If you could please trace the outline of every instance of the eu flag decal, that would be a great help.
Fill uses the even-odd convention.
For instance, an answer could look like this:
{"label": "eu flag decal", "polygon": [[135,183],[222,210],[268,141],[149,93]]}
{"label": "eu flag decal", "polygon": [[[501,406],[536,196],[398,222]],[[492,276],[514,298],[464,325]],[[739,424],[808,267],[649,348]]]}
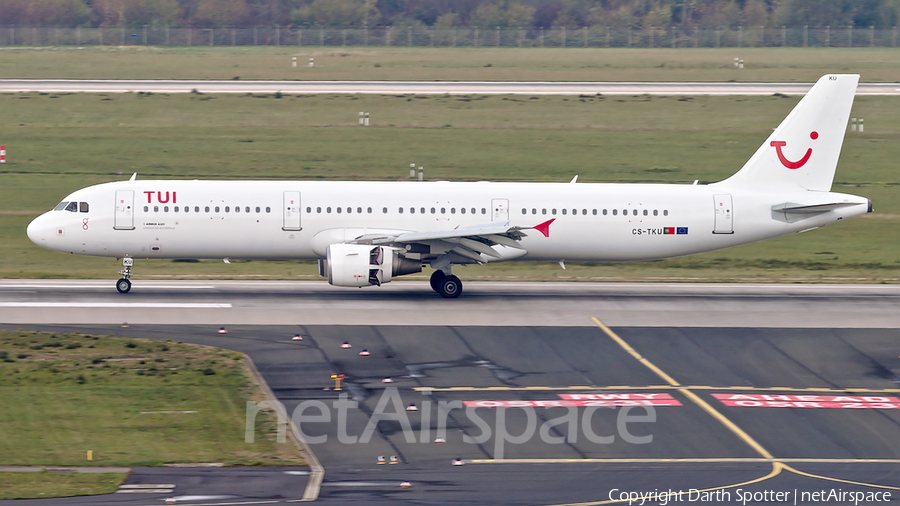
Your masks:
{"label": "eu flag decal", "polygon": [[688,227],[677,227],[677,234],[681,235],[682,234],[688,234]]}

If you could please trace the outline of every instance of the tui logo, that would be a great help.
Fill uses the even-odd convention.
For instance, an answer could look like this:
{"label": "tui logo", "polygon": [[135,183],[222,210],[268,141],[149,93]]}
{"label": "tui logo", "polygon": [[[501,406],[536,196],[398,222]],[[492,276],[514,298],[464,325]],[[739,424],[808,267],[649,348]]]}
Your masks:
{"label": "tui logo", "polygon": [[[787,159],[782,150],[782,148],[786,146],[786,141],[771,141],[770,145],[776,149],[776,153],[780,162],[787,168],[792,170],[800,168],[806,164],[812,153],[812,148],[808,148],[804,156],[799,160],[794,162]],[[818,133],[814,131],[810,133],[810,138],[815,141],[818,137]]]}

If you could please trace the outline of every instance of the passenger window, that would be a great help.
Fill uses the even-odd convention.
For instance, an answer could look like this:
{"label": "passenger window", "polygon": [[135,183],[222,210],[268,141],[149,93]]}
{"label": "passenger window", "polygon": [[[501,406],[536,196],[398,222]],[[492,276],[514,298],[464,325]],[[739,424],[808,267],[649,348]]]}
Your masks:
{"label": "passenger window", "polygon": [[89,212],[89,204],[86,202],[80,202],[79,205],[79,211],[83,213],[85,213]]}
{"label": "passenger window", "polygon": [[342,209],[341,207],[337,207],[336,210],[337,213],[340,214],[342,213]]}
{"label": "passenger window", "polygon": [[179,206],[175,206],[174,208],[174,212],[177,212],[175,213],[179,212]]}
{"label": "passenger window", "polygon": [[[236,205],[234,209],[236,213],[239,213],[240,212],[240,208],[241,207],[237,206]],[[307,210],[308,213],[309,209],[309,207]]]}
{"label": "passenger window", "polygon": [[169,206],[164,206],[163,210],[164,210],[165,213],[169,212]]}
{"label": "passenger window", "polygon": [[562,214],[565,215],[567,214],[567,209],[563,208],[565,209],[562,209]]}
{"label": "passenger window", "polygon": [[398,209],[399,214],[403,214],[403,208],[401,207],[399,208]]}
{"label": "passenger window", "polygon": [[532,209],[532,213],[533,215],[537,214],[537,212],[536,208],[534,208]]}
{"label": "passenger window", "polygon": [[441,214],[445,214],[446,212],[446,208],[443,208],[442,206],[441,210]]}
{"label": "passenger window", "polygon": [[265,207],[266,213],[270,213],[271,212],[271,208],[270,207],[266,207],[266,209]]}
{"label": "passenger window", "polygon": [[256,214],[257,213],[260,213],[261,210],[260,207],[257,206],[255,209]]}
{"label": "passenger window", "polygon": [[372,212],[372,208],[370,207],[367,208],[367,213],[371,214]]}
{"label": "passenger window", "polygon": [[331,207],[326,207],[326,213],[330,214],[332,211]]}
{"label": "passenger window", "polygon": [[[596,216],[598,214],[597,209],[593,209],[592,212],[592,214]],[[605,215],[605,212],[604,213]]]}
{"label": "passenger window", "polygon": [[78,203],[73,201],[74,202],[69,202],[67,206],[65,208],[66,211],[73,212],[77,212],[77,209]]}
{"label": "passenger window", "polygon": [[248,213],[250,213],[250,207],[248,206],[245,207],[245,212]]}
{"label": "passenger window", "polygon": [[451,214],[455,214],[456,212],[455,208],[451,208]]}
{"label": "passenger window", "polygon": [[643,214],[644,216],[648,216],[648,210],[644,209],[646,210],[643,210]]}
{"label": "passenger window", "polygon": [[306,210],[307,213],[311,213],[312,212],[312,208],[311,207],[307,207]]}
{"label": "passenger window", "polygon": [[362,208],[360,207],[357,208],[357,213],[361,214],[362,212]]}
{"label": "passenger window", "polygon": [[159,206],[154,206],[154,212],[159,212]]}
{"label": "passenger window", "polygon": [[[609,213],[607,213],[607,209],[603,209],[602,213],[604,217],[605,216]],[[594,213],[596,216],[596,209]]]}
{"label": "passenger window", "polygon": [[388,211],[388,208],[387,207],[383,207],[383,212],[385,215]]}
{"label": "passenger window", "polygon": [[[577,209],[573,209],[572,212],[573,215],[577,215],[578,214]],[[584,214],[586,214],[586,210],[584,210]]]}
{"label": "passenger window", "polygon": [[410,214],[415,214],[415,209],[416,208],[412,207],[410,209]]}
{"label": "passenger window", "polygon": [[148,206],[144,206],[143,209],[144,212],[148,212],[149,211],[149,207]]}
{"label": "passenger window", "polygon": [[638,215],[638,210],[636,209],[634,209],[632,213],[634,217]]}
{"label": "passenger window", "polygon": [[210,208],[211,207],[207,206],[206,205],[204,209],[206,213],[209,213],[210,212]]}
{"label": "passenger window", "polygon": [[628,211],[627,209],[623,209],[623,213],[622,211],[623,216],[627,216],[628,215]]}
{"label": "passenger window", "polygon": [[664,210],[663,213],[664,216],[668,216],[668,210]]}
{"label": "passenger window", "polygon": [[420,208],[420,213],[423,214],[427,213],[426,212],[426,209],[423,207]]}
{"label": "passenger window", "polygon": [[[587,215],[587,209],[583,209],[582,212],[583,215]],[[596,210],[594,210],[594,214],[596,214]]]}
{"label": "passenger window", "polygon": [[348,214],[352,213],[352,209],[351,207],[347,207],[347,212]]}
{"label": "passenger window", "polygon": [[525,208],[522,209],[522,214],[525,215],[527,214],[527,209]]}
{"label": "passenger window", "polygon": [[612,215],[615,216],[617,216],[618,212],[617,209],[613,209],[612,211]]}
{"label": "passenger window", "polygon": [[219,206],[215,206],[214,210],[216,214],[217,213],[220,213],[220,208]]}
{"label": "passenger window", "polygon": [[[486,208],[482,208],[481,211],[482,214],[486,214]],[[474,210],[473,213],[474,215]]]}
{"label": "passenger window", "polygon": [[190,208],[189,206],[185,206],[183,210],[185,213],[189,213],[190,212]]}
{"label": "passenger window", "polygon": [[557,211],[554,207],[551,211],[552,216],[557,214]]}
{"label": "passenger window", "polygon": [[653,210],[653,216],[658,216],[658,210]]}
{"label": "passenger window", "polygon": [[316,213],[321,213],[321,207],[317,207],[316,209]]}
{"label": "passenger window", "polygon": [[542,210],[542,214],[545,215],[547,214],[547,209],[545,208],[543,209]]}
{"label": "passenger window", "polygon": [[433,206],[430,210],[431,214],[435,214],[436,211],[434,207]]}
{"label": "passenger window", "polygon": [[460,210],[461,214],[466,214],[466,208],[461,208]]}
{"label": "passenger window", "polygon": [[68,204],[69,203],[65,201],[61,201],[53,210],[55,211],[64,210]]}
{"label": "passenger window", "polygon": [[194,211],[195,212],[200,212],[200,210],[199,206],[195,206]]}

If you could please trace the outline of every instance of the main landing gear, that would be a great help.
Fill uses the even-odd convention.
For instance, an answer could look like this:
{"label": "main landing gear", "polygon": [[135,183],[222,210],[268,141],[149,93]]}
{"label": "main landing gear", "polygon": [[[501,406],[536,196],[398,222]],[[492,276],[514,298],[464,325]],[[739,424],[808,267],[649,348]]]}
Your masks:
{"label": "main landing gear", "polygon": [[123,277],[117,281],[116,286],[119,293],[129,293],[132,284],[130,278],[132,275],[132,269],[134,262],[133,258],[125,257],[123,260],[123,269],[119,272]]}
{"label": "main landing gear", "polygon": [[448,275],[441,270],[436,270],[432,275],[430,279],[430,283],[433,290],[440,294],[443,298],[458,298],[462,292],[462,284],[460,279],[452,274]]}

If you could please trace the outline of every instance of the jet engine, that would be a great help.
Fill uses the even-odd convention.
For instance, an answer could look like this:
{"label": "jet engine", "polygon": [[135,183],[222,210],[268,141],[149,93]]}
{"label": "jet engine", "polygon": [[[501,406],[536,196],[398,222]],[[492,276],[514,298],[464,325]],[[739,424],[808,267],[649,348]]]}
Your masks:
{"label": "jet engine", "polygon": [[399,254],[399,250],[387,247],[358,244],[331,244],[326,249],[326,260],[319,259],[319,275],[328,278],[328,283],[335,286],[360,287],[374,285],[378,286],[391,281],[392,277],[413,273],[421,272],[422,266],[420,261],[409,259]]}

